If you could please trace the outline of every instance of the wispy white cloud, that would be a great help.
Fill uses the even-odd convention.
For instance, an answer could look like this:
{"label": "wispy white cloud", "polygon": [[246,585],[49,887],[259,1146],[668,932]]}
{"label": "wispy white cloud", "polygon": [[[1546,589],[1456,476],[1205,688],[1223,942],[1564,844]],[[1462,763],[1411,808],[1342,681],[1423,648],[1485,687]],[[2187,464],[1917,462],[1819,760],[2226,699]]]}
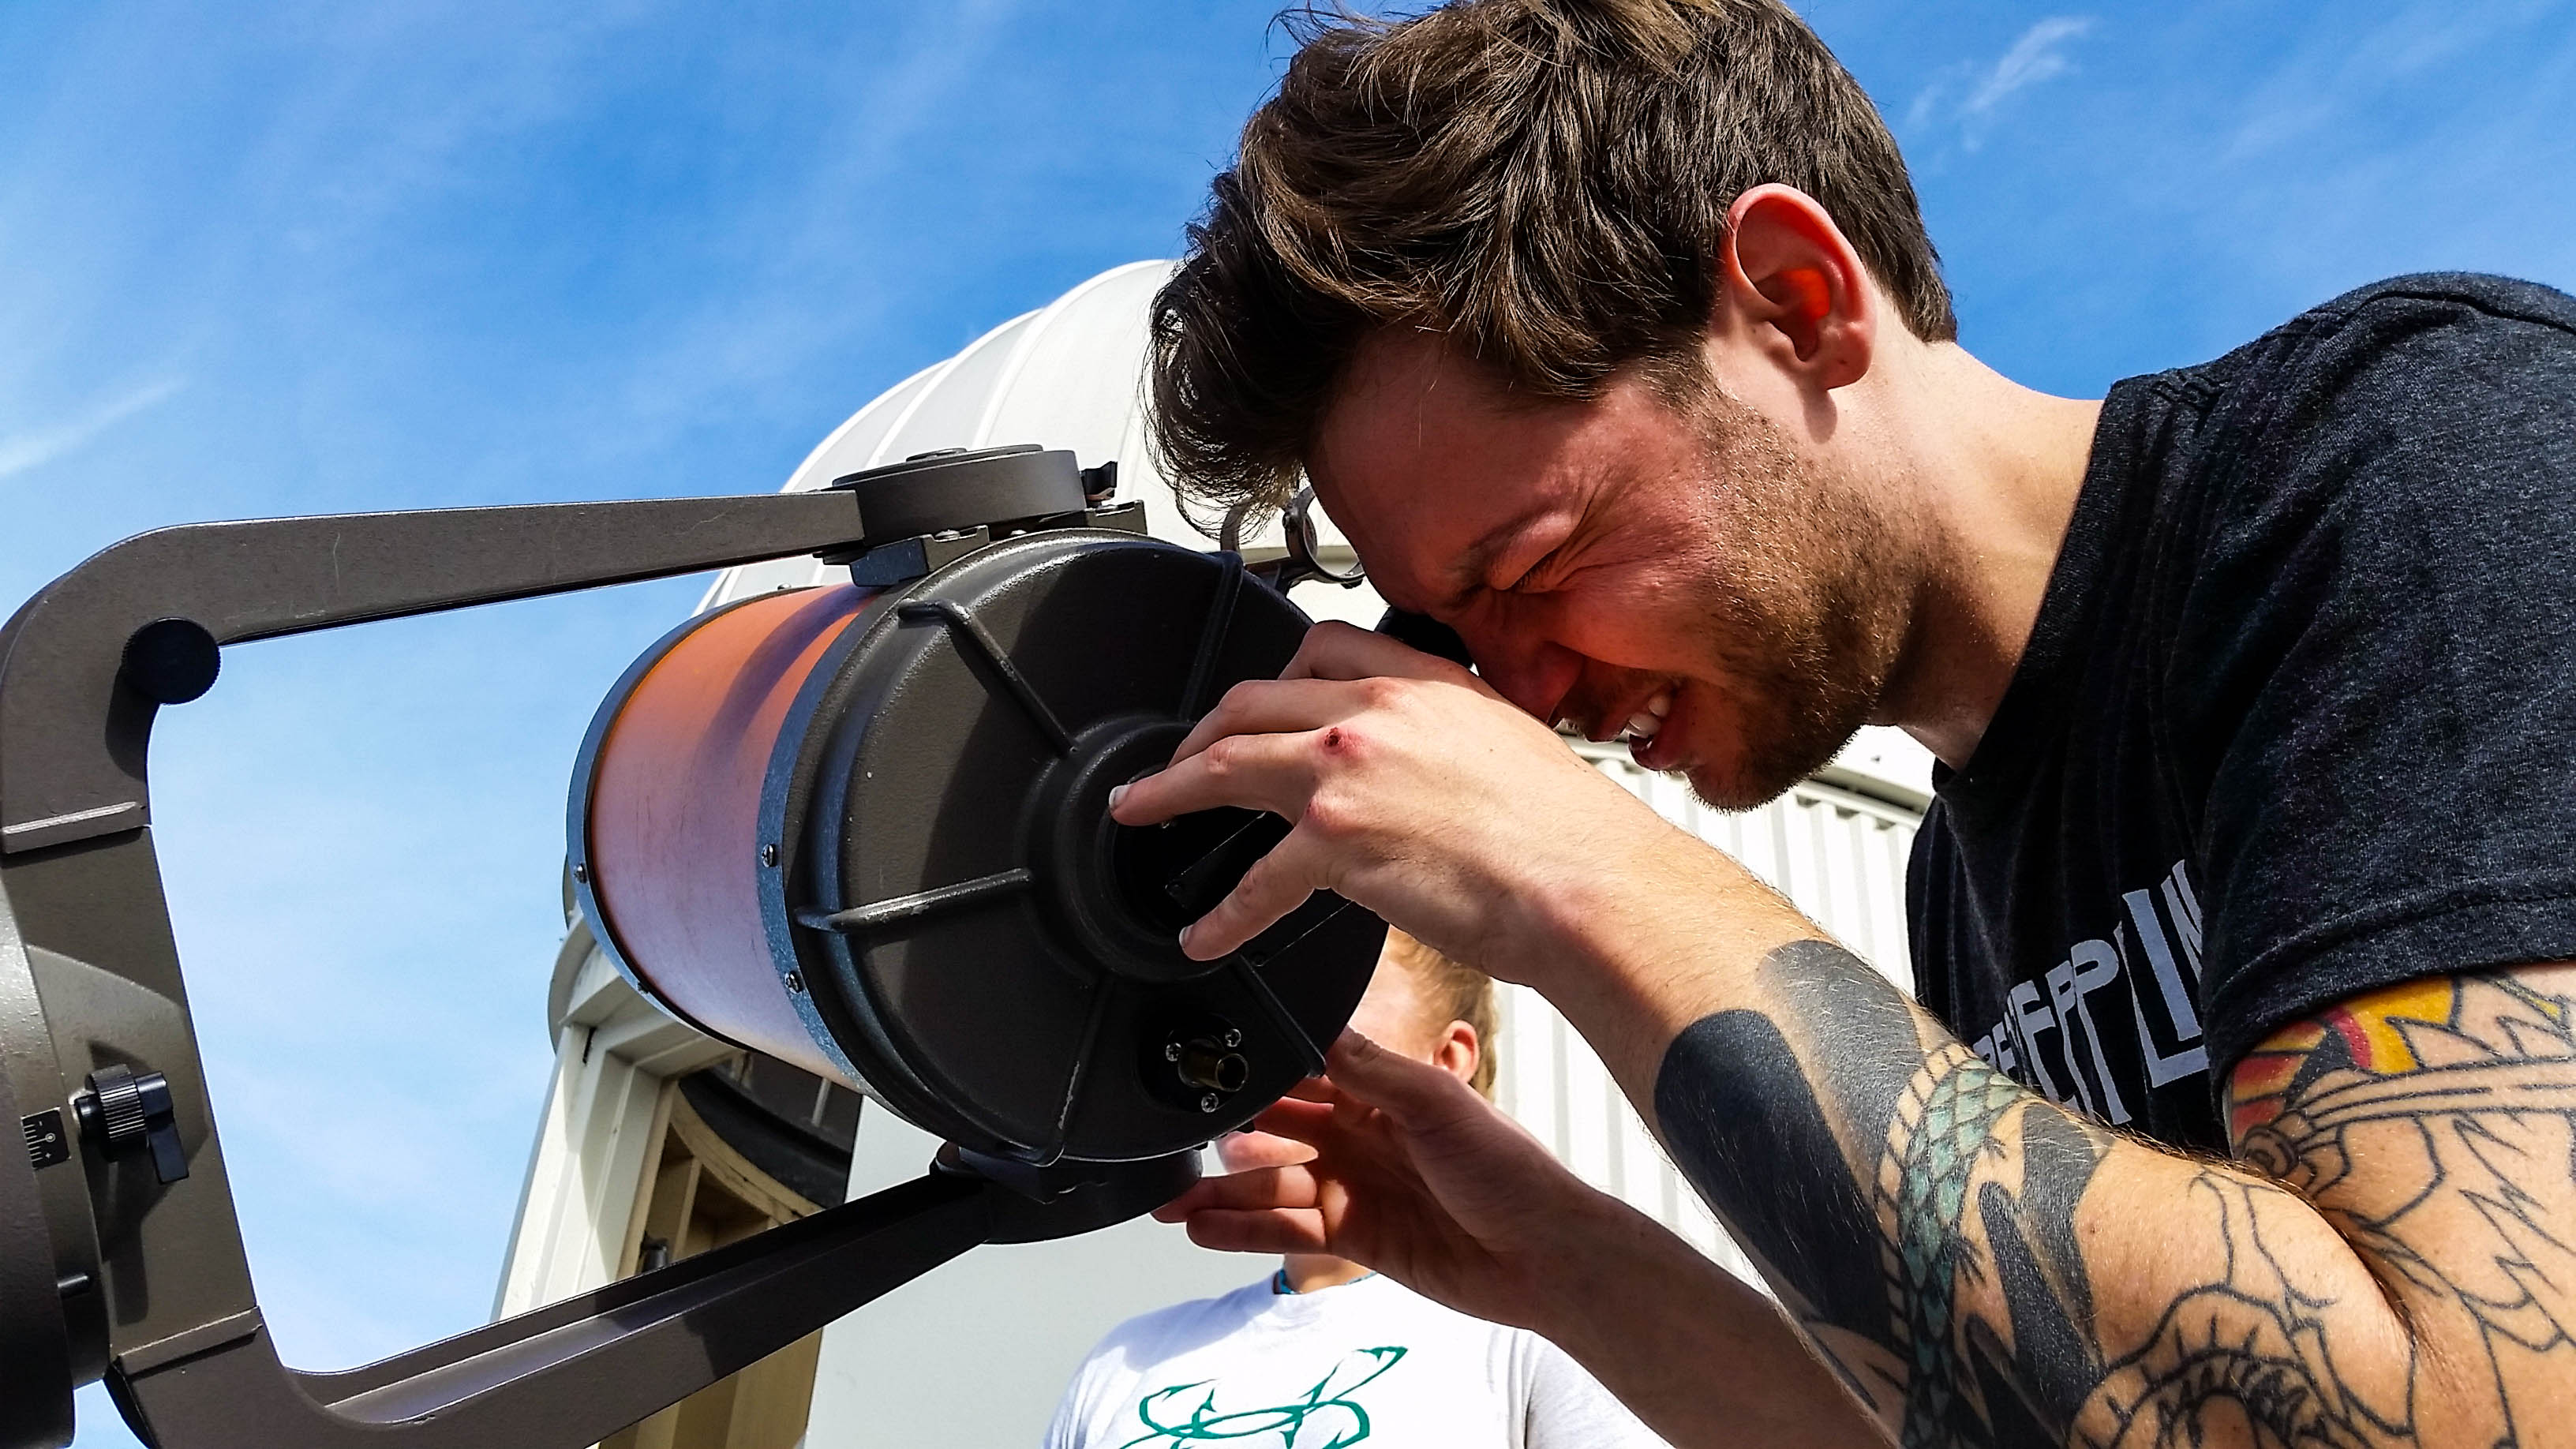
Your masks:
{"label": "wispy white cloud", "polygon": [[2073,63],[2066,53],[2067,46],[2090,31],[2096,22],[2091,17],[2055,16],[2036,22],[1993,64],[1961,106],[1963,114],[1973,117],[1989,115],[2008,96],[2073,71]]}
{"label": "wispy white cloud", "polygon": [[2070,46],[2095,28],[2094,16],[2059,15],[2043,18],[2027,28],[2002,55],[1990,63],[1965,62],[1944,69],[1916,95],[1907,112],[1908,128],[1919,130],[1949,123],[1957,125],[1961,144],[1968,150],[1978,150],[2009,97],[2075,71]]}
{"label": "wispy white cloud", "polygon": [[0,480],[34,469],[80,449],[120,423],[161,403],[186,386],[183,377],[152,382],[91,405],[72,417],[48,425],[11,432],[0,432]]}

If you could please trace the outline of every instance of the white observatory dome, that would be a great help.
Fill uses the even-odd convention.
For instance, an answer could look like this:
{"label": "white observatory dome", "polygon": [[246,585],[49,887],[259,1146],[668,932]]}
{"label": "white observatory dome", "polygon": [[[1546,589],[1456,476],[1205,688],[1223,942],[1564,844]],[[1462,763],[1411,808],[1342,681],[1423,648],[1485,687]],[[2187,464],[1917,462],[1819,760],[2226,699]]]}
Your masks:
{"label": "white observatory dome", "polygon": [[[839,477],[939,449],[1030,443],[1072,451],[1084,467],[1114,460],[1119,470],[1117,501],[1142,501],[1151,535],[1197,548],[1211,543],[1181,517],[1168,482],[1155,470],[1147,438],[1143,387],[1148,303],[1175,267],[1168,261],[1143,261],[1120,266],[1084,282],[1050,304],[1001,324],[949,359],[923,369],[861,408],[816,446],[785,483],[786,492],[823,488]],[[822,582],[830,570],[801,558],[731,569],[720,577],[701,607],[710,607],[761,592]],[[1373,624],[1384,607],[1371,591],[1307,587],[1297,600],[1311,614]],[[1326,520],[1323,554],[1327,563],[1344,568],[1351,560],[1349,546]],[[1276,549],[1261,546],[1278,535],[1275,522],[1246,549],[1256,559]]]}

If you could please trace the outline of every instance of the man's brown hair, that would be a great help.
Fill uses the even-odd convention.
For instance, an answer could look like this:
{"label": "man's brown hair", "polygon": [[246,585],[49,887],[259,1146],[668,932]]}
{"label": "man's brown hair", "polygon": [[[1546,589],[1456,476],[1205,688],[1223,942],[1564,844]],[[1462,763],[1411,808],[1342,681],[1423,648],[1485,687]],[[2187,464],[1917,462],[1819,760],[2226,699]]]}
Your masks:
{"label": "man's brown hair", "polygon": [[1401,931],[1389,929],[1382,959],[1408,972],[1425,1025],[1434,1032],[1444,1031],[1450,1023],[1463,1021],[1475,1029],[1478,1046],[1477,1064],[1469,1084],[1479,1093],[1491,1099],[1497,1068],[1498,1010],[1492,978],[1450,958]]}
{"label": "man's brown hair", "polygon": [[1156,442],[1167,471],[1208,512],[1279,502],[1294,483],[1336,382],[1360,340],[1381,326],[1441,331],[1518,392],[1540,399],[1588,399],[1623,365],[1673,363],[1695,378],[1696,349],[1714,310],[1728,207],[1752,186],[1779,181],[1812,195],[1834,219],[1918,338],[1953,339],[1954,312],[1901,155],[1870,100],[1821,42],[1781,0],[1464,0],[1400,21],[1303,11],[1289,21],[1303,42],[1277,92],[1246,123],[1236,167],[1218,176],[1179,273],[1156,296],[1150,321]]}

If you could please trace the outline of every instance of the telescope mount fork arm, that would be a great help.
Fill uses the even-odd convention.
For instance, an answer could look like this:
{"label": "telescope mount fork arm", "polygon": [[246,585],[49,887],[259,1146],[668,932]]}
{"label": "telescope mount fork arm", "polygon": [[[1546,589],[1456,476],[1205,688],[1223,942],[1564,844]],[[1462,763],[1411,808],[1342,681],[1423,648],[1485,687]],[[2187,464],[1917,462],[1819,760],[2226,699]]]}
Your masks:
{"label": "telescope mount fork arm", "polygon": [[[29,1349],[16,1366],[62,1382],[12,1382],[0,1423],[0,1449],[63,1443],[72,1385],[105,1375],[133,1428],[158,1449],[575,1448],[667,1406],[984,1240],[1054,1235],[1144,1207],[1136,1185],[1079,1184],[1049,1207],[976,1175],[946,1170],[712,1253],[371,1366],[338,1374],[299,1374],[278,1363],[253,1297],[150,838],[145,762],[156,708],[195,698],[214,682],[219,645],[863,545],[858,507],[843,492],[386,513],[193,525],[150,532],[107,549],[41,592],[0,631],[0,1097],[27,1121],[29,1157],[0,1153],[0,1264],[56,1270],[0,1274],[0,1344]],[[144,1156],[38,1152],[38,1120],[65,1110],[84,1075],[111,1065],[165,1077],[180,1154],[176,1178]]]}

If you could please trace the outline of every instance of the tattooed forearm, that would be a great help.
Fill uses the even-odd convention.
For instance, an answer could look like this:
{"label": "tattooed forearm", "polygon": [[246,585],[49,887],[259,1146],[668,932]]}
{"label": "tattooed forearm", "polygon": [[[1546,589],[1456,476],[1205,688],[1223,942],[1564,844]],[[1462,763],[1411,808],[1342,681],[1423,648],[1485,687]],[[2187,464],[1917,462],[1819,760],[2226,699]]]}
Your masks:
{"label": "tattooed forearm", "polygon": [[1766,1009],[1719,1012],[1686,1029],[1668,1049],[1654,1093],[1657,1123],[1683,1169],[1752,1254],[1826,1357],[1896,1430],[1903,1445],[2490,1445],[2539,1443],[2526,1426],[2576,1422],[2576,1049],[2568,967],[2451,978],[2359,1000],[2279,1034],[2235,1073],[2231,1101],[2241,1167],[2189,1160],[2111,1133],[2030,1093],[1962,1048],[1858,961],[1823,942],[1775,951],[1758,980]]}
{"label": "tattooed forearm", "polygon": [[1963,1046],[1941,1045],[1910,1082],[1879,1163],[1876,1202],[1897,1349],[1909,1367],[1902,1424],[1904,1449],[1923,1449],[1949,1441],[1963,1382],[1956,1363],[1956,1296],[1962,1277],[1976,1272],[1962,1226],[1980,1158],[2000,1152],[1997,1128],[2005,1114],[2021,1104],[2019,1085],[1983,1066]]}

